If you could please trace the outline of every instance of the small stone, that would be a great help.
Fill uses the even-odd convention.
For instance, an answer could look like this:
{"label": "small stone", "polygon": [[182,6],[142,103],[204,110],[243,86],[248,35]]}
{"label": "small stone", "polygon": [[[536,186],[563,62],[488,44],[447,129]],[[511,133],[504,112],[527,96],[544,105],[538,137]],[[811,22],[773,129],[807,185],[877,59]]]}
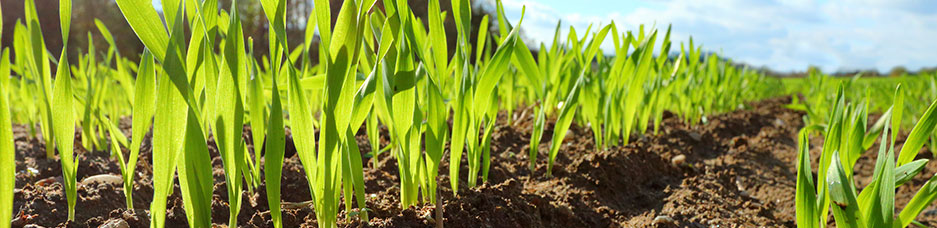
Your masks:
{"label": "small stone", "polygon": [[746,190],[740,178],[736,177],[735,179],[735,183],[738,191],[742,191],[744,192]]}
{"label": "small stone", "polygon": [[100,226],[97,228],[128,228],[130,227],[128,223],[125,220],[121,219],[110,219]]}
{"label": "small stone", "polygon": [[929,209],[931,210],[927,210],[922,213],[923,214],[926,216],[933,216],[937,215],[937,209]]}
{"label": "small stone", "polygon": [[660,215],[662,216],[658,216],[653,219],[653,224],[659,225],[674,224],[675,224],[675,220],[668,216]]}
{"label": "small stone", "polygon": [[436,222],[434,218],[433,218],[431,213],[429,212],[431,211],[425,211],[421,217],[429,224],[435,224]]}
{"label": "small stone", "polygon": [[751,202],[751,206],[752,206],[756,208],[760,208],[764,206],[764,205],[759,202],[753,202],[755,201]]}
{"label": "small stone", "polygon": [[91,176],[84,179],[81,182],[82,185],[90,186],[94,184],[95,183],[100,183],[113,185],[118,186],[122,184],[123,180],[120,176],[116,175],[108,174],[101,174],[99,175]]}
{"label": "small stone", "polygon": [[61,183],[62,181],[61,175],[57,177],[51,177],[45,178],[36,182],[35,185],[40,186],[50,186],[56,183]]}
{"label": "small stone", "polygon": [[681,154],[676,156],[671,159],[671,162],[674,167],[680,167],[684,165],[686,161],[686,156]]}
{"label": "small stone", "polygon": [[695,132],[690,132],[688,133],[691,138],[696,141],[700,141],[702,136],[699,133]]}

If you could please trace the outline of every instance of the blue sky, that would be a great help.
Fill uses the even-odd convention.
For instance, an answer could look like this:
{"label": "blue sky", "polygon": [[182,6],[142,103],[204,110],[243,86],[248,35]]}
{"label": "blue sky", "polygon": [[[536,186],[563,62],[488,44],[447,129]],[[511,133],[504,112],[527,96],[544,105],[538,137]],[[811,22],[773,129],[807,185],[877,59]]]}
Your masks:
{"label": "blue sky", "polygon": [[[614,20],[620,29],[636,30],[640,24],[665,29],[668,24],[673,24],[673,41],[686,42],[691,34],[695,43],[701,43],[706,50],[716,52],[734,60],[782,71],[802,71],[813,64],[828,72],[841,70],[874,69],[885,72],[900,64],[912,70],[927,66],[937,66],[937,1],[929,0],[711,0],[704,1],[696,0],[503,0],[508,18],[515,22],[520,18],[522,5],[528,9],[522,27],[529,42],[551,42],[557,20],[563,20],[563,38],[569,25],[573,25],[580,33],[591,23],[604,25]],[[609,49],[612,43],[606,42]]]}

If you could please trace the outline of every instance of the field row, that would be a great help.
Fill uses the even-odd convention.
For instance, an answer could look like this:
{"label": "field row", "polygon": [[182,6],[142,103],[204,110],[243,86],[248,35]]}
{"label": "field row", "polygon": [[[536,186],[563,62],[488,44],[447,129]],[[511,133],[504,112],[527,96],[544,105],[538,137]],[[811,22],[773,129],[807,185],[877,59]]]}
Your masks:
{"label": "field row", "polygon": [[[16,162],[13,123],[20,124],[27,139],[40,141],[47,161],[59,160],[69,220],[75,220],[79,199],[79,169],[91,154],[102,153],[117,163],[126,209],[141,205],[133,193],[139,183],[139,167],[146,167],[151,189],[146,195],[151,227],[165,227],[171,198],[179,193],[189,227],[210,227],[219,212],[215,207],[216,173],[222,180],[229,227],[238,226],[241,209],[260,191],[267,208],[298,206],[282,203],[296,191],[283,189],[284,167],[301,168],[318,227],[336,227],[340,213],[367,223],[370,211],[366,166],[379,167],[379,157],[393,157],[399,208],[440,204],[441,193],[460,197],[463,192],[478,190],[491,179],[501,130],[517,121],[531,120],[523,145],[527,172],[548,178],[574,170],[555,170],[556,159],[571,156],[563,141],[580,125],[592,148],[583,153],[596,153],[628,147],[651,135],[659,135],[665,119],[689,125],[708,124],[712,115],[749,108],[749,102],[784,95],[796,95],[785,108],[805,112],[797,180],[798,224],[825,224],[828,205],[832,203],[837,223],[851,221],[858,225],[908,225],[937,195],[925,189],[913,210],[903,211],[898,220],[891,219],[887,187],[899,186],[922,170],[927,160],[912,161],[921,147],[937,148],[935,105],[928,105],[937,98],[937,74],[907,75],[896,78],[834,78],[813,71],[808,78],[778,79],[706,52],[691,40],[677,48],[671,41],[671,30],[641,27],[622,31],[614,22],[560,35],[559,23],[552,43],[526,44],[520,37],[523,20],[509,22],[498,0],[495,15],[484,16],[481,25],[493,25],[495,33],[484,27],[472,35],[472,3],[468,0],[451,0],[452,11],[441,11],[439,1],[428,1],[428,17],[416,17],[405,1],[345,0],[334,18],[326,0],[314,0],[317,8],[305,24],[306,36],[298,47],[289,47],[285,33],[286,0],[260,0],[269,26],[270,52],[256,59],[251,37],[245,37],[237,7],[220,11],[217,0],[195,1],[163,0],[158,11],[150,1],[116,0],[124,16],[146,48],[137,63],[119,54],[113,35],[99,22],[98,31],[110,45],[100,52],[92,44],[70,64],[66,42],[57,59],[45,45],[33,0],[25,1],[25,20],[16,22],[13,49],[4,49],[0,62],[0,127],[0,148],[0,221],[12,220]],[[883,136],[881,157],[889,157],[899,127],[915,125],[896,160],[876,165],[876,181],[859,194],[850,171],[862,153]],[[816,181],[811,177],[808,139],[814,131],[826,136]],[[68,41],[72,1],[60,0],[60,21],[63,40]],[[451,19],[458,33],[454,51],[450,51],[444,24]],[[270,225],[282,227],[285,219],[280,210],[269,210]],[[357,142],[358,136],[366,137],[367,149]],[[606,42],[614,43],[612,51],[600,48]],[[128,135],[122,118],[130,115]],[[300,164],[289,164],[292,151]],[[883,113],[870,123],[869,113]],[[221,171],[212,170],[212,163],[220,163]]]}

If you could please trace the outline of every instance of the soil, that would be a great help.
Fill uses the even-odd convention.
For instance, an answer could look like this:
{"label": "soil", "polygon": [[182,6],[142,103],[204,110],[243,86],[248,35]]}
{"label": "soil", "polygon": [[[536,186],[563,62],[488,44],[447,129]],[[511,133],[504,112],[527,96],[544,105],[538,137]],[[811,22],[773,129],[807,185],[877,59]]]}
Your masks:
{"label": "soil", "polygon": [[[556,159],[552,178],[545,175],[552,126],[549,122],[542,141],[535,171],[528,170],[528,143],[533,121],[529,111],[517,110],[513,117],[502,112],[493,136],[490,171],[487,181],[475,188],[467,188],[467,161],[462,161],[459,196],[453,195],[448,176],[448,155],[440,166],[439,185],[444,227],[794,227],[797,133],[802,126],[803,113],[782,108],[790,98],[774,98],[748,104],[744,110],[710,116],[701,125],[689,126],[668,112],[658,133],[634,136],[628,145],[597,149],[591,131],[585,126],[573,125]],[[17,165],[14,227],[148,227],[148,210],[153,192],[149,136],[144,140],[133,188],[134,209],[126,209],[122,184],[102,182],[79,185],[76,219],[66,223],[67,213],[59,159],[46,159],[43,141],[29,137],[25,126],[14,126]],[[353,219],[344,211],[340,213],[342,227],[432,227],[436,225],[435,204],[401,209],[396,161],[388,152],[371,159],[369,143],[362,127],[356,138],[365,160],[365,188],[370,221],[366,223]],[[282,179],[282,201],[294,206],[282,210],[284,227],[316,227],[313,206],[301,204],[311,199],[307,182],[289,135]],[[80,136],[76,135],[79,181],[97,175],[120,176],[118,163],[105,151],[90,151],[80,146]],[[245,192],[238,219],[238,227],[272,227],[263,183],[252,193]],[[212,221],[218,226],[225,226],[229,210],[221,163],[213,142],[208,142],[213,158],[215,184]],[[930,163],[920,175],[897,190],[896,197],[899,209],[910,200],[914,193],[937,169],[937,163]],[[168,199],[167,227],[187,227],[179,189],[177,184],[174,193]],[[856,166],[856,179],[863,187],[871,176],[876,153],[865,153]],[[937,225],[937,210],[932,205],[919,217],[919,221],[930,226]],[[814,161],[819,155],[822,140],[815,136],[812,141]],[[120,127],[129,135],[129,119],[124,119]],[[926,150],[918,157],[929,158],[932,154]],[[245,127],[245,138],[250,139],[249,127]],[[389,142],[383,133],[382,146]],[[253,145],[248,145],[249,152],[253,153]]]}

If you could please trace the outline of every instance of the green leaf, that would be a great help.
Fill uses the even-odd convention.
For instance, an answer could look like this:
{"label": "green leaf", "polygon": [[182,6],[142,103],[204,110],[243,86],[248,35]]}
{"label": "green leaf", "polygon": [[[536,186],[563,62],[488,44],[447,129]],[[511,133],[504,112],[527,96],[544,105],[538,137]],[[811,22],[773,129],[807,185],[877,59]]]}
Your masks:
{"label": "green leaf", "polygon": [[[41,117],[41,128],[42,136],[46,146],[46,155],[48,159],[53,159],[55,151],[55,147],[53,127],[54,124],[52,110],[52,75],[48,60],[52,58],[46,49],[34,0],[24,1],[24,15],[26,27],[16,26],[21,29],[14,30],[14,35],[21,39],[21,44],[26,47],[22,50],[16,50],[17,56],[17,63],[21,62],[25,62],[24,76],[31,77],[35,80],[38,80],[35,90],[40,94],[39,99],[41,102],[39,109]],[[21,60],[19,56],[23,57]]]}
{"label": "green leaf", "polygon": [[579,94],[581,93],[580,87],[583,86],[585,79],[584,75],[587,69],[583,69],[583,70],[566,99],[560,112],[554,127],[553,135],[550,148],[547,170],[547,175],[551,177],[553,163],[557,155],[569,128],[572,122],[573,117],[579,105],[577,103]]}
{"label": "green leaf", "polygon": [[895,223],[895,227],[906,227],[913,222],[916,217],[937,198],[937,175],[934,175],[921,187],[900,213]]}
{"label": "green leaf", "polygon": [[223,51],[225,61],[221,71],[221,77],[217,82],[215,101],[217,116],[213,119],[214,124],[213,128],[216,142],[223,162],[229,203],[231,210],[229,210],[229,227],[237,227],[237,219],[240,209],[242,185],[241,176],[245,157],[242,145],[243,115],[244,111],[240,87],[244,74],[241,70],[240,56],[246,55],[244,48],[243,37],[237,7],[232,7],[232,17],[229,21],[228,34]]}
{"label": "green leaf", "polygon": [[195,118],[194,109],[189,108],[186,123],[183,152],[178,152],[178,174],[182,196],[188,222],[193,227],[207,227],[211,226],[212,212],[213,176],[212,171],[211,160],[203,131],[199,122]]}
{"label": "green leaf", "polygon": [[127,21],[133,29],[142,43],[150,50],[151,50],[157,59],[161,60],[165,58],[169,41],[169,37],[159,15],[153,6],[151,1],[145,0],[115,0]]}
{"label": "green leaf", "polygon": [[[489,40],[488,33],[489,18],[488,15],[484,15],[480,24],[481,28],[478,33],[478,37],[476,39],[477,43],[475,49],[476,47],[476,53],[475,64],[482,64],[482,57],[486,55],[485,49],[488,43],[487,41]],[[509,45],[504,47],[510,47]]]}
{"label": "green leaf", "polygon": [[[547,169],[547,175],[552,176],[552,167],[566,134],[571,124],[579,105],[578,103],[580,93],[586,82],[586,74],[591,71],[591,59],[593,58],[596,53],[590,51],[586,58],[590,60],[584,64],[575,83],[567,96],[555,125],[549,153],[549,157]],[[611,26],[605,26],[595,37],[592,41],[595,45],[597,50],[598,43],[602,42]]]}
{"label": "green leaf", "polygon": [[[918,153],[930,135],[934,132],[935,126],[937,126],[937,104],[937,100],[935,100],[924,113],[912,130],[902,147],[896,164],[899,166],[906,164],[912,160]],[[895,119],[899,115],[895,114]]]}
{"label": "green leaf", "polygon": [[887,134],[889,129],[885,129],[885,135],[882,141],[879,153],[879,158],[876,162],[875,170],[873,175],[874,179],[870,190],[869,205],[860,205],[861,210],[865,211],[864,215],[867,220],[866,224],[875,227],[891,227],[894,215],[894,207],[895,171],[894,158],[892,144],[886,142]]}
{"label": "green leaf", "polygon": [[886,110],[872,126],[867,133],[863,141],[863,146],[862,148],[866,150],[872,146],[876,140],[880,135],[886,125],[892,114],[893,108],[888,108],[890,109]]}
{"label": "green leaf", "polygon": [[77,200],[77,188],[76,184],[77,180],[77,162],[74,158],[74,151],[75,113],[75,109],[72,80],[68,66],[67,57],[63,48],[59,62],[53,95],[52,106],[54,109],[52,123],[54,131],[56,146],[59,152],[60,158],[62,165],[64,184],[68,206],[68,217],[70,221],[74,220],[74,216],[75,204]]}
{"label": "green leaf", "polygon": [[860,219],[859,207],[856,194],[855,189],[843,168],[838,151],[833,151],[833,161],[830,167],[826,178],[829,188],[829,195],[833,203],[833,211],[837,227],[865,227]]}
{"label": "green leaf", "polygon": [[433,78],[433,82],[440,83],[446,79],[442,76],[447,74],[448,50],[445,27],[443,23],[445,19],[444,14],[440,10],[439,1],[428,1],[428,12],[430,12],[428,16],[429,28],[430,29],[429,34],[431,45],[433,51],[431,61],[436,68],[435,70],[430,70],[427,72],[436,72],[428,74]]}
{"label": "green leaf", "polygon": [[[124,189],[125,199],[127,203],[128,209],[133,209],[132,204],[132,193],[133,189],[132,184],[128,185],[126,180],[132,178],[133,173],[128,170],[126,166],[126,160],[120,148],[120,144],[118,138],[122,137],[126,140],[125,136],[120,131],[110,120],[105,120],[107,121],[102,121],[107,128],[110,136],[110,144],[112,153],[117,155],[122,177],[124,180]],[[100,117],[105,119],[107,117]]]}
{"label": "green leaf", "polygon": [[[183,1],[178,1],[179,4],[173,4],[168,1],[163,1],[163,10],[170,28],[168,35],[158,14],[149,1],[141,0],[118,0],[117,4],[142,43],[153,53],[156,60],[162,63],[163,68],[190,107],[199,107],[185,71],[185,64],[182,60],[185,46],[183,37],[186,35],[182,28],[182,13],[178,12]],[[202,120],[200,113],[196,112],[196,119]]]}
{"label": "green leaf", "polygon": [[287,74],[288,80],[288,94],[290,125],[293,140],[297,150],[297,154],[303,166],[307,179],[310,184],[310,192],[314,200],[316,197],[316,192],[313,188],[315,181],[317,163],[316,152],[315,130],[313,124],[313,117],[311,112],[312,108],[308,103],[308,99],[300,84],[300,81],[296,73],[292,71],[285,71],[284,74]]}
{"label": "green leaf", "polygon": [[904,184],[911,180],[916,176],[922,171],[929,160],[925,159],[919,159],[909,163],[896,168],[894,172],[896,173],[894,178],[896,187]]}
{"label": "green leaf", "polygon": [[[4,48],[0,60],[0,222],[7,225],[12,219],[14,207],[15,169],[15,151],[13,134],[12,130],[13,126],[11,117],[10,98],[13,94],[9,94],[12,88],[9,82],[10,72],[10,67],[9,50]],[[1,26],[3,21],[0,21]]]}
{"label": "green leaf", "polygon": [[[478,82],[476,88],[474,100],[483,102],[476,102],[474,109],[477,110],[488,110],[490,105],[492,105],[490,101],[494,88],[506,71],[514,52],[521,22],[523,21],[523,9],[522,14],[519,24],[511,32],[506,39],[504,43],[499,46],[491,60],[487,62],[484,69],[480,72]],[[482,116],[486,112],[478,112],[476,116]]]}
{"label": "green leaf", "polygon": [[442,159],[448,132],[448,127],[447,123],[449,111],[443,99],[442,93],[436,83],[430,80],[426,80],[426,98],[425,102],[427,122],[425,147],[426,153],[425,163],[426,169],[425,181],[428,188],[424,192],[428,197],[430,203],[437,203],[436,199],[438,167]]}
{"label": "green leaf", "polygon": [[[272,102],[270,109],[270,114],[269,123],[266,128],[267,140],[264,157],[264,170],[269,208],[275,208],[271,212],[271,217],[275,227],[282,228],[282,216],[280,210],[280,190],[282,166],[285,148],[285,136],[283,114],[276,77],[274,76],[272,82],[273,91]],[[259,155],[259,150],[254,152]]]}
{"label": "green leaf", "polygon": [[[898,84],[895,90],[894,97],[894,103],[891,109],[895,111],[894,114],[894,118],[891,118],[892,138],[897,137],[903,117],[903,112],[905,108],[904,105],[904,96],[903,90],[901,84]],[[899,166],[904,164],[902,162]],[[930,128],[933,129],[933,126]]]}
{"label": "green leaf", "polygon": [[184,137],[178,137],[186,134],[187,119],[185,110],[186,106],[181,94],[175,89],[171,85],[168,77],[159,77],[157,87],[158,91],[157,108],[154,117],[152,162],[154,193],[153,200],[150,207],[151,227],[165,227],[166,202],[172,187],[176,164],[176,158],[184,144]]}
{"label": "green leaf", "polygon": [[537,157],[539,153],[539,147],[542,136],[544,130],[545,122],[545,114],[544,109],[547,107],[536,107],[536,118],[533,127],[533,131],[530,139],[529,152],[529,169],[533,172],[536,168],[536,163]]}
{"label": "green leaf", "polygon": [[543,98],[544,94],[544,86],[542,80],[543,80],[539,69],[537,69],[537,64],[532,55],[530,50],[524,42],[516,42],[513,60],[514,64],[524,75],[527,79],[535,93],[536,97]]}
{"label": "green leaf", "polygon": [[61,29],[63,40],[67,42],[68,40],[70,28],[70,24],[72,12],[72,0],[59,0],[59,12]]}
{"label": "green leaf", "polygon": [[[836,102],[833,107],[830,119],[830,124],[826,127],[823,148],[829,148],[820,156],[818,167],[818,180],[825,180],[831,178],[828,172],[834,170],[832,164],[834,159],[839,157],[828,151],[835,151],[841,143],[840,136],[842,130],[845,101],[843,87],[839,87],[837,91]],[[830,191],[828,185],[829,181],[818,181],[817,191],[820,197],[818,200],[821,208],[829,207],[831,198],[826,193]],[[820,224],[825,224],[827,220],[828,210],[821,210],[820,220]]]}
{"label": "green leaf", "polygon": [[[250,113],[250,122],[252,137],[252,143],[254,150],[255,169],[254,175],[259,178],[261,155],[261,150],[263,146],[265,138],[267,116],[266,103],[266,99],[263,88],[263,80],[256,70],[256,64],[250,59],[251,75],[248,91],[248,98],[249,104],[248,108]],[[278,93],[278,90],[274,90],[274,93]]]}
{"label": "green leaf", "polygon": [[[139,152],[144,138],[146,134],[150,129],[152,122],[152,118],[156,110],[156,74],[152,55],[149,51],[145,50],[139,67],[135,87],[134,102],[132,120],[132,134],[129,159],[125,165],[127,169],[124,176],[124,189],[132,189],[134,175]],[[132,208],[132,197],[130,193],[126,193],[128,204],[128,208]]]}
{"label": "green leaf", "polygon": [[809,136],[810,132],[809,128],[805,128],[799,133],[797,173],[797,179],[795,199],[796,211],[796,222],[799,227],[819,227],[819,211],[822,208],[817,208],[817,196],[811,170],[809,147]]}
{"label": "green leaf", "polygon": [[381,151],[380,144],[380,133],[378,128],[379,124],[375,107],[374,109],[370,110],[366,124],[366,133],[368,137],[371,148],[371,160],[373,161],[372,168],[378,168],[379,166],[378,162],[380,155]]}

